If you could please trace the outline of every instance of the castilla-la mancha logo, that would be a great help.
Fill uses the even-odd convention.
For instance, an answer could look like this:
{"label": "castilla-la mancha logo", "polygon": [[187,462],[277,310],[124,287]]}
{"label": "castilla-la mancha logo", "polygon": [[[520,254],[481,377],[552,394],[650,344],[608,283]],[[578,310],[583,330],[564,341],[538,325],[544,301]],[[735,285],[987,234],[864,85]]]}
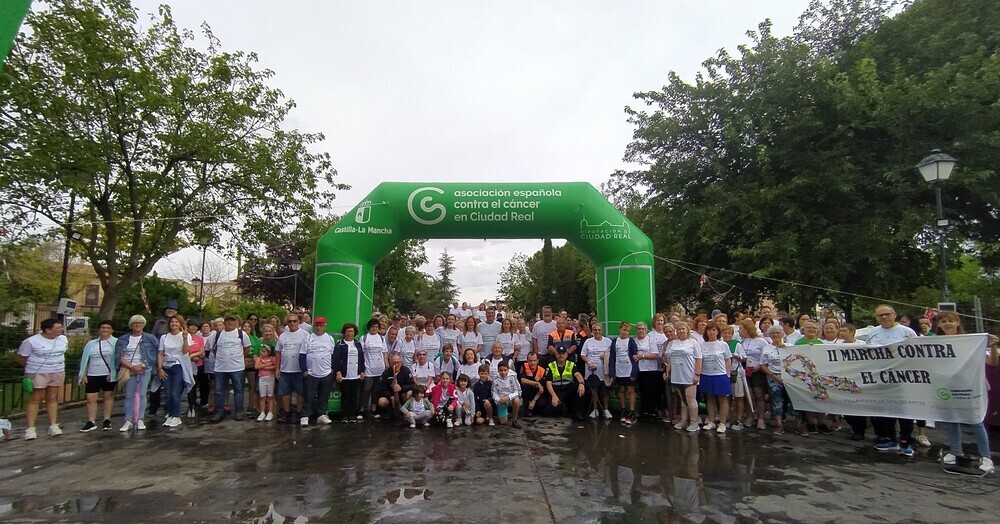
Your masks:
{"label": "castilla-la mancha logo", "polygon": [[619,223],[612,223],[606,220],[596,224],[590,224],[585,216],[580,223],[580,238],[584,240],[626,239],[631,239],[631,231],[628,222],[624,219]]}

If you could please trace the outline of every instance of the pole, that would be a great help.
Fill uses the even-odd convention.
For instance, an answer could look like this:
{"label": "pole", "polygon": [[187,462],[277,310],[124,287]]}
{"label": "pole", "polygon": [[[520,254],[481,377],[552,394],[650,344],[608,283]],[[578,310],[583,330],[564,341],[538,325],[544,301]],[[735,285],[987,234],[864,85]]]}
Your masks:
{"label": "pole", "polygon": [[936,186],[936,193],[938,220],[938,229],[940,237],[941,247],[940,263],[941,275],[941,292],[942,302],[946,303],[951,302],[951,295],[948,282],[947,271],[947,245],[945,231],[945,227],[941,225],[944,219],[942,201],[942,194],[939,180]]}
{"label": "pole", "polygon": [[976,324],[976,333],[986,333],[985,328],[982,309],[982,305],[980,297],[977,294],[974,298],[974,312]]}
{"label": "pole", "polygon": [[200,314],[204,317],[204,287],[205,269],[205,265],[207,250],[207,245],[203,245],[203,253],[201,269],[200,285],[199,296],[199,304]]}
{"label": "pole", "polygon": [[297,276],[298,272],[296,270],[293,275],[294,280],[293,293],[293,311],[297,304],[297,280],[298,280]]}
{"label": "pole", "polygon": [[[75,205],[75,194],[71,193],[70,198],[70,204],[68,218],[68,222],[66,226],[66,234],[63,260],[59,291],[57,301],[57,305],[62,299],[67,298],[68,288],[68,269],[72,239]],[[60,313],[59,318],[60,322],[65,325],[65,315]]]}

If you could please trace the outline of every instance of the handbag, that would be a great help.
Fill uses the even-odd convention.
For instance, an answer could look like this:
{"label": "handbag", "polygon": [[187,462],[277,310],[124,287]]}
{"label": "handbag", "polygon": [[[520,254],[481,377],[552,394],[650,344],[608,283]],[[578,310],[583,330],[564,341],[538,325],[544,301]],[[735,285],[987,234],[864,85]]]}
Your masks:
{"label": "handbag", "polygon": [[33,393],[34,389],[32,380],[28,377],[24,377],[22,381],[22,392],[29,394]]}

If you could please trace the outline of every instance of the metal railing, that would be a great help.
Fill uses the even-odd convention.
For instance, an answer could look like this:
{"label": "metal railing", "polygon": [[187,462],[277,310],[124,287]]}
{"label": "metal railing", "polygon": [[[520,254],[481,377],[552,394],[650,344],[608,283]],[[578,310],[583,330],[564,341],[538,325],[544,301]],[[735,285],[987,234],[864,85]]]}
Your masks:
{"label": "metal railing", "polygon": [[[23,391],[23,378],[0,379],[0,417],[7,417],[23,413],[28,402],[30,394]],[[85,400],[85,388],[76,383],[77,375],[77,370],[67,368],[64,385],[59,403],[82,401]]]}

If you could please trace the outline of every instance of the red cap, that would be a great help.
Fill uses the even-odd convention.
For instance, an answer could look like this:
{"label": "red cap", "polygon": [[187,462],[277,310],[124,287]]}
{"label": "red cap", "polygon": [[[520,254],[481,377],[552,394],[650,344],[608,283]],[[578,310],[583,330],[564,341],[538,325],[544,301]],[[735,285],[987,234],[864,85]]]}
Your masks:
{"label": "red cap", "polygon": [[326,322],[327,322],[325,317],[319,316],[320,317],[315,317],[313,320],[314,324],[319,323],[326,324]]}

